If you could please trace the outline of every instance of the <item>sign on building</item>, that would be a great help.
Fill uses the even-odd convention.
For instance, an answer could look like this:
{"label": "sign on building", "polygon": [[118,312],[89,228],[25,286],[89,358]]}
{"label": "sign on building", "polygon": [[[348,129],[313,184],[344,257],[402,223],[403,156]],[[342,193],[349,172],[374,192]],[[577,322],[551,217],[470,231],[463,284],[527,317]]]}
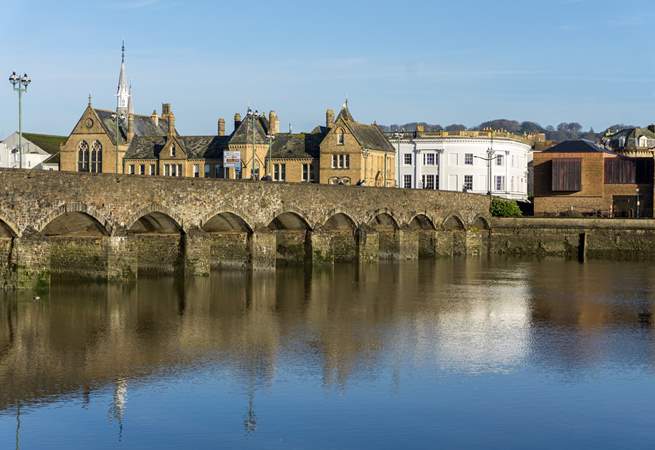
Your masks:
{"label": "sign on building", "polygon": [[238,151],[224,151],[224,159],[223,164],[225,168],[232,168],[237,170],[241,170],[241,153]]}

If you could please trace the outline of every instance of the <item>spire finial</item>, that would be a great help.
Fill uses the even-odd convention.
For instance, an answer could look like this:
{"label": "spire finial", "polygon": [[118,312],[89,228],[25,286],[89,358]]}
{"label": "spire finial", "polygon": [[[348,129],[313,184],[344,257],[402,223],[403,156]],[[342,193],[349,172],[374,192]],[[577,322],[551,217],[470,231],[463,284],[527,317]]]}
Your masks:
{"label": "spire finial", "polygon": [[123,39],[122,44],[122,63],[126,62],[125,61],[125,42]]}
{"label": "spire finial", "polygon": [[92,97],[91,93],[89,93],[88,98],[88,106],[91,106],[92,104]]}

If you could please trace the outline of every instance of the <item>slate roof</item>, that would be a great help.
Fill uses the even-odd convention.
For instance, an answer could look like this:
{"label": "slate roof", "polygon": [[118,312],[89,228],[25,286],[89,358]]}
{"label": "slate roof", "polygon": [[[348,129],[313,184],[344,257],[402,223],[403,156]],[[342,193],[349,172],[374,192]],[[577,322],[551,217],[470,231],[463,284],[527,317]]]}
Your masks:
{"label": "slate roof", "polygon": [[66,141],[67,137],[63,136],[49,135],[33,133],[23,133],[23,137],[51,155],[59,153],[60,149],[60,145]]}
{"label": "slate roof", "polygon": [[[224,150],[227,149],[227,145],[229,140],[229,136],[185,136],[176,138],[181,145],[183,150],[187,155],[187,159],[217,159],[221,158]],[[125,156],[126,159],[158,159],[159,154],[168,141],[168,136],[135,136],[128,149]]]}
{"label": "slate roof", "polygon": [[295,134],[285,133],[280,133],[276,135],[271,147],[271,154],[272,158],[300,158],[304,159],[311,158],[318,158],[320,153],[320,144],[325,134],[317,133],[299,133]]}
{"label": "slate roof", "polygon": [[626,139],[624,144],[625,148],[636,148],[639,139],[643,136],[647,137],[650,140],[655,140],[655,132],[648,128],[638,128],[626,128],[608,136],[606,136],[605,141],[609,143],[614,148],[621,148],[618,141],[622,138]]}
{"label": "slate roof", "polygon": [[592,141],[580,139],[581,140],[572,140],[564,141],[543,151],[543,153],[613,153],[609,150],[597,145]]}
{"label": "slate roof", "polygon": [[[253,121],[246,116],[241,122],[237,129],[233,133],[230,139],[230,144],[252,144],[253,140]],[[256,144],[267,144],[268,140],[267,138],[269,127],[268,120],[264,117],[259,117],[257,121],[254,121],[255,129],[254,131],[255,139]]]}
{"label": "slate roof", "polygon": [[[166,136],[168,133],[168,120],[159,118],[158,126],[155,125],[150,116],[134,115],[135,136]],[[116,128],[114,119],[112,117],[113,111],[94,109],[101,121],[113,144],[116,144]],[[127,118],[119,124],[119,144],[126,144],[127,136]]]}
{"label": "slate roof", "polygon": [[395,152],[395,147],[390,143],[382,130],[376,125],[368,125],[357,122],[353,117],[346,104],[344,105],[341,110],[335,121],[343,120],[348,126],[359,143],[365,148],[373,150],[379,150],[391,152]]}

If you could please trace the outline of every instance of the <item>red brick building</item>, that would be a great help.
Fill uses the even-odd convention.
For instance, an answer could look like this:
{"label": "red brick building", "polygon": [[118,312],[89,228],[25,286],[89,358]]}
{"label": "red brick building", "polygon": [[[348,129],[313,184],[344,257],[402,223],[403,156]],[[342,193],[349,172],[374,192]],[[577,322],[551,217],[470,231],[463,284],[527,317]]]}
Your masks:
{"label": "red brick building", "polygon": [[577,140],[563,142],[534,155],[534,211],[536,216],[582,215],[599,215],[609,217],[653,217],[653,189],[654,183],[653,158],[631,158],[618,155],[589,141]]}

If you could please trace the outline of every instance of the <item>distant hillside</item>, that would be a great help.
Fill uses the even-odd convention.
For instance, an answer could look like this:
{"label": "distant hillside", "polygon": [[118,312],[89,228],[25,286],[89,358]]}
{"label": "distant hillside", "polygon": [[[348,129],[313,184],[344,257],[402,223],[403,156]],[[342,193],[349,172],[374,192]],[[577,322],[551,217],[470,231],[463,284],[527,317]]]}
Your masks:
{"label": "distant hillside", "polygon": [[[562,141],[570,139],[586,139],[594,141],[598,141],[604,133],[596,133],[591,127],[588,131],[584,131],[582,125],[576,122],[566,123],[561,123],[556,127],[549,125],[544,128],[539,123],[527,121],[521,122],[513,120],[503,119],[499,119],[485,122],[475,127],[469,128],[460,124],[455,124],[444,126],[437,124],[429,124],[422,122],[412,122],[402,125],[395,124],[387,126],[380,126],[386,131],[392,132],[402,129],[409,131],[415,131],[418,124],[425,126],[426,131],[439,131],[444,130],[449,131],[480,130],[489,128],[497,130],[506,130],[513,133],[520,134],[545,133],[547,140],[556,141]],[[623,125],[615,125],[609,128],[614,130],[627,127]]]}

